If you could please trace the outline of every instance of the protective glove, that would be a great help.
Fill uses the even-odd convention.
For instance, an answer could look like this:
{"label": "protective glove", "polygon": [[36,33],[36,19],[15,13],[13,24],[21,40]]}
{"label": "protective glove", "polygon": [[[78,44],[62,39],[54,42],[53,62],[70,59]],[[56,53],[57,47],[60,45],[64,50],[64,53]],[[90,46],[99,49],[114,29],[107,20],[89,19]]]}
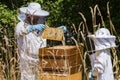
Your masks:
{"label": "protective glove", "polygon": [[66,26],[60,26],[57,28],[60,28],[64,30],[64,32],[65,34],[67,30]]}
{"label": "protective glove", "polygon": [[39,24],[35,25],[28,25],[28,32],[32,32],[33,30],[37,30],[42,31],[45,27],[45,25],[43,24]]}

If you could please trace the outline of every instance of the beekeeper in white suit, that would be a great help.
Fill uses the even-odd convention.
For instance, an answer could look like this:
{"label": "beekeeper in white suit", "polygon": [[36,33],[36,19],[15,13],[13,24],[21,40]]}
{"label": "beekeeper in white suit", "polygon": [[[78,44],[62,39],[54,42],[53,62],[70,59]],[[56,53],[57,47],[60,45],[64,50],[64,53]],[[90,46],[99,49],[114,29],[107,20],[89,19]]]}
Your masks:
{"label": "beekeeper in white suit", "polygon": [[[19,52],[20,56],[20,68],[21,76],[21,80],[38,80],[38,75],[37,77],[38,69],[38,52],[39,48],[45,47],[46,45],[46,39],[42,39],[41,35],[43,30],[45,27],[45,19],[49,14],[50,13],[46,11],[41,9],[41,7],[39,3],[31,2],[33,3],[31,3],[26,7],[24,7],[20,8],[20,14],[18,15],[18,19],[21,21],[17,24],[16,28],[15,32],[16,31],[18,47]],[[65,26],[61,26],[58,28],[64,28],[62,29],[66,30],[66,27]]]}
{"label": "beekeeper in white suit", "polygon": [[112,35],[110,35],[110,33],[108,29],[104,28],[101,28],[97,30],[94,35],[88,35],[88,37],[89,37],[94,41],[95,49],[96,53],[92,54],[90,57],[92,66],[93,74],[94,76],[98,76],[98,80],[114,80],[114,77],[112,65],[110,53],[110,48],[115,47],[116,47],[115,40],[116,37]]}

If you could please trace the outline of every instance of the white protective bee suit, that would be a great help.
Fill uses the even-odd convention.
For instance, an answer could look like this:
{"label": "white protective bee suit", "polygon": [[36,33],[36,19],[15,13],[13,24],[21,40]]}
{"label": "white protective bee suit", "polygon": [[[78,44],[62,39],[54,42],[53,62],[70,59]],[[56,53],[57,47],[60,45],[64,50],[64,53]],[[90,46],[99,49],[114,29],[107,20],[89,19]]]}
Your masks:
{"label": "white protective bee suit", "polygon": [[20,8],[21,13],[18,17],[18,18],[20,21],[17,25],[15,29],[16,29],[15,32],[16,30],[17,39],[18,49],[20,57],[20,68],[21,76],[21,80],[38,80],[38,75],[37,77],[38,71],[38,60],[39,62],[38,58],[39,48],[46,47],[46,39],[42,39],[41,35],[42,33],[42,31],[35,30],[30,32],[29,33],[28,26],[29,24],[24,22],[26,15],[25,17],[25,13],[39,16],[47,16],[50,14],[47,11],[41,10],[41,8],[40,4],[36,3],[29,3],[31,4],[27,7],[24,7]]}
{"label": "white protective bee suit", "polygon": [[95,33],[95,35],[88,35],[88,37],[89,37],[94,41],[95,49],[96,53],[95,53],[90,56],[91,62],[93,73],[95,75],[97,75],[98,72],[98,80],[114,80],[114,77],[113,72],[111,59],[110,52],[110,48],[115,47],[116,47],[115,43],[115,39],[116,37],[112,35],[110,35],[110,33],[108,29],[104,28],[102,28],[98,29]]}

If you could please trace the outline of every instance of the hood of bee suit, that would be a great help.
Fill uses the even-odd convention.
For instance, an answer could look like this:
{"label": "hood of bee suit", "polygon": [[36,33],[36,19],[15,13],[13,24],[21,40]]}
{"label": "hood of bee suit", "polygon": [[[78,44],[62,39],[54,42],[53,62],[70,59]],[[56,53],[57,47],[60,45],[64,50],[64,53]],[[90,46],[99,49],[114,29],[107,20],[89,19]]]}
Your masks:
{"label": "hood of bee suit", "polygon": [[46,17],[44,16],[49,16],[49,12],[44,10],[43,11],[40,4],[35,2],[31,2],[27,7],[21,7],[20,10],[21,13],[18,15],[18,18],[20,21],[23,20],[21,21],[25,20],[26,16],[25,14],[29,14],[35,16],[41,16]]}
{"label": "hood of bee suit", "polygon": [[94,43],[95,47],[95,50],[101,50],[109,48],[116,47],[116,46],[115,42],[116,38],[115,36],[111,35],[109,30],[105,28],[101,28],[99,29],[94,33],[96,34],[90,35],[87,36],[92,39]]}

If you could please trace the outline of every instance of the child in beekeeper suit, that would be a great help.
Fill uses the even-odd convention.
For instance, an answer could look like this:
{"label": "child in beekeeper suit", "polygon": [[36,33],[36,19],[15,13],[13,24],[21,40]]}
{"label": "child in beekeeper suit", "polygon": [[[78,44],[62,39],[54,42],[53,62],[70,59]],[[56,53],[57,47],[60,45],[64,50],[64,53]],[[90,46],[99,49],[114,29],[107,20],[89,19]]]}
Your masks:
{"label": "child in beekeeper suit", "polygon": [[[33,3],[31,3],[26,7],[24,7],[20,8],[20,15],[19,13],[18,18],[20,21],[17,25],[15,29],[16,29],[17,41],[19,54],[20,56],[20,68],[21,76],[21,80],[38,80],[38,75],[37,77],[38,69],[38,52],[39,48],[46,47],[46,39],[43,39],[41,36],[42,32],[46,26],[45,25],[45,20],[48,15],[49,17],[49,12],[46,11],[41,9],[41,7],[39,3],[31,2]],[[67,29],[65,28],[67,27],[63,26],[58,27],[64,29],[64,31]]]}
{"label": "child in beekeeper suit", "polygon": [[89,37],[93,40],[95,47],[95,49],[96,53],[95,53],[90,56],[91,62],[93,73],[94,76],[98,76],[98,80],[114,80],[114,77],[112,65],[110,53],[110,48],[115,47],[116,47],[115,40],[116,37],[112,35],[110,35],[110,33],[108,29],[104,28],[101,28],[97,30],[94,35],[88,35],[88,37]]}

